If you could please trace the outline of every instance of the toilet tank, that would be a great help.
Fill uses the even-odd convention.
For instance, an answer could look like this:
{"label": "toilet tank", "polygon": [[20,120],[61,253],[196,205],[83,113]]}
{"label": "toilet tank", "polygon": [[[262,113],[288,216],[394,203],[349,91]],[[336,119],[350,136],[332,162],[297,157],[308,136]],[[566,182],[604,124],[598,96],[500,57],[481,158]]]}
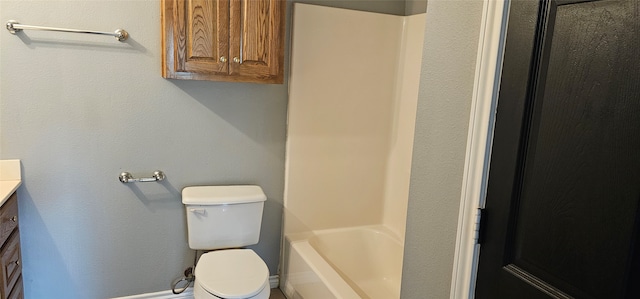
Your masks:
{"label": "toilet tank", "polygon": [[197,186],[187,187],[182,190],[182,201],[185,206],[188,230],[188,240],[190,248],[198,250],[209,250],[240,247],[258,243],[264,203],[266,196],[259,186],[251,185],[237,185],[235,186]]}

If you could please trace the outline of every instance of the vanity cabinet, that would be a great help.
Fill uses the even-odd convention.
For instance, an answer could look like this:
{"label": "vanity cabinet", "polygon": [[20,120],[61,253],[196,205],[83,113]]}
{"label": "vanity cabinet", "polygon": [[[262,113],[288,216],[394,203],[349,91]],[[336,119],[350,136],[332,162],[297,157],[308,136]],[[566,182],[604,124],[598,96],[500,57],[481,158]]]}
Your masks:
{"label": "vanity cabinet", "polygon": [[0,298],[5,299],[12,299],[23,298],[23,292],[21,270],[21,262],[20,239],[18,223],[18,213],[17,196],[14,192],[10,197],[0,208],[0,269],[1,267],[0,275],[1,279],[0,286]]}
{"label": "vanity cabinet", "polygon": [[283,83],[284,72],[285,0],[162,0],[162,29],[163,59],[162,74],[164,78],[222,81],[264,83]]}

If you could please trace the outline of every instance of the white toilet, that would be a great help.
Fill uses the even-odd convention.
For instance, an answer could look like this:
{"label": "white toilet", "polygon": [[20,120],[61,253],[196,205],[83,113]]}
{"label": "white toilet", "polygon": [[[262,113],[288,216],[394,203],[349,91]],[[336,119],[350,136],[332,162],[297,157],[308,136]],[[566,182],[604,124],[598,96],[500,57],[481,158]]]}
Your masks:
{"label": "white toilet", "polygon": [[186,209],[189,245],[191,249],[202,250],[216,250],[205,253],[201,256],[195,268],[194,299],[216,299],[220,298],[229,299],[268,299],[270,293],[269,272],[265,263],[252,249],[239,249],[241,247],[258,243],[264,202],[267,198],[259,186],[243,186],[201,186],[187,187],[182,190],[182,201]]}

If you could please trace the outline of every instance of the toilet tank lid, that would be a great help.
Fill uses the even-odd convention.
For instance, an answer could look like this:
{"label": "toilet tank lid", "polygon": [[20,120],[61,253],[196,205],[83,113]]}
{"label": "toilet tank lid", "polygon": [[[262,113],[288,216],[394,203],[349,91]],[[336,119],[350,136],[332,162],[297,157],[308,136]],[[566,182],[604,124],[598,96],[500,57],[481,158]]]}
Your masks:
{"label": "toilet tank lid", "polygon": [[257,202],[262,202],[266,200],[266,196],[260,186],[254,185],[235,185],[231,186],[195,186],[185,187],[182,191],[182,204],[206,205],[235,204]]}

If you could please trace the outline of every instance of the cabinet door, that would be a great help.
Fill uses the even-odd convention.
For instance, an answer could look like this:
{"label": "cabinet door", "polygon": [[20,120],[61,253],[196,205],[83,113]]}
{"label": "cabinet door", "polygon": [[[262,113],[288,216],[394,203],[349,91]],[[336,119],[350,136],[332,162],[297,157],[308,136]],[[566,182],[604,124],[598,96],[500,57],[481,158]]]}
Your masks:
{"label": "cabinet door", "polygon": [[2,298],[8,298],[10,294],[15,287],[16,283],[21,276],[21,263],[19,230],[17,228],[7,242],[3,246],[0,252],[0,260],[2,280]]}
{"label": "cabinet door", "polygon": [[248,78],[254,78],[254,82],[277,83],[283,83],[284,53],[285,0],[231,0],[230,7],[230,47],[229,51],[231,59],[230,64],[230,74]]}
{"label": "cabinet door", "polygon": [[229,0],[163,0],[162,4],[163,42],[163,77],[167,78],[188,79],[205,79],[209,76],[228,75],[229,25]]}

